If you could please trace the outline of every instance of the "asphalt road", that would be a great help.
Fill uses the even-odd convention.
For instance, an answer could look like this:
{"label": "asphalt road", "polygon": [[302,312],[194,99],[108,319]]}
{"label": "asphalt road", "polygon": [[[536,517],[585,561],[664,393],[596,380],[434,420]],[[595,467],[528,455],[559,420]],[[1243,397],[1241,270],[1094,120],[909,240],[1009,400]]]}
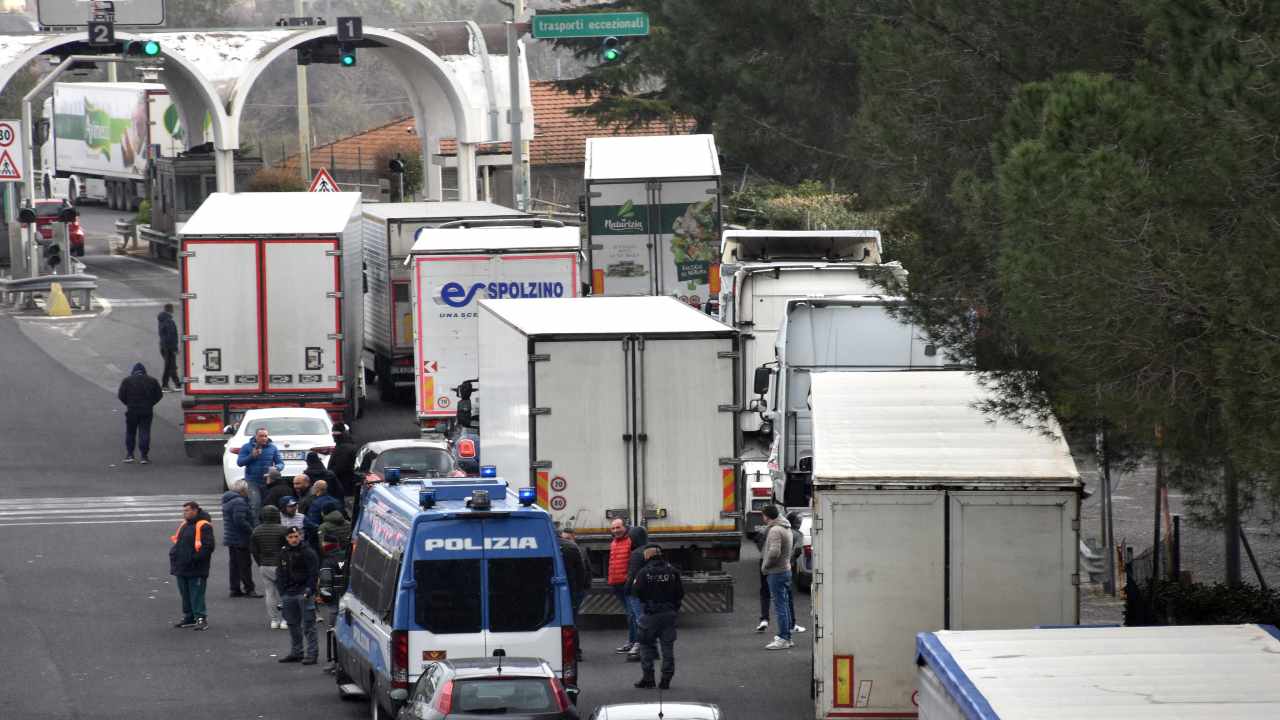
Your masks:
{"label": "asphalt road", "polygon": [[[226,597],[226,555],[220,548],[213,563],[209,594],[210,632],[198,633],[170,628],[180,609],[176,588],[167,573],[168,536],[179,522],[181,501],[195,497],[217,514],[220,469],[187,459],[182,451],[177,394],[168,395],[156,412],[151,466],[121,465],[123,415],[114,390],[134,361],[158,365],[155,317],[162,303],[177,298],[177,275],[172,269],[146,260],[109,255],[106,236],[117,213],[92,208],[82,211],[89,238],[85,263],[101,280],[100,294],[108,303],[86,315],[62,321],[0,313],[0,455],[4,490],[0,498],[0,634],[8,651],[0,654],[0,717],[21,719],[108,718],[356,718],[368,716],[364,704],[339,700],[332,678],[315,667],[281,666],[274,661],[288,649],[287,633],[268,630],[262,601]],[[794,651],[763,651],[767,636],[753,633],[758,607],[754,548],[747,544],[744,561],[732,567],[738,595],[734,614],[683,617],[677,646],[678,674],[668,698],[718,702],[728,718],[811,718],[809,691],[811,633],[798,635]],[[633,690],[639,667],[611,653],[626,633],[614,620],[583,622],[582,716],[599,704],[657,698],[656,691]],[[414,435],[410,408],[373,403],[354,431],[361,440]],[[808,616],[808,595],[796,600],[798,614]]]}

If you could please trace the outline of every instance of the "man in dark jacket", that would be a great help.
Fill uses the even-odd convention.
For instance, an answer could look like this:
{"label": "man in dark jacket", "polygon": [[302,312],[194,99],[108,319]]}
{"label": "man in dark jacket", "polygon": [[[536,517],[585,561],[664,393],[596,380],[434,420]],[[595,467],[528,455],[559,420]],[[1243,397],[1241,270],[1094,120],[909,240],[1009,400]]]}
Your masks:
{"label": "man in dark jacket", "polygon": [[244,468],[244,478],[248,484],[250,508],[255,518],[262,505],[262,496],[266,481],[266,475],[270,468],[274,467],[282,472],[285,466],[282,455],[270,439],[268,431],[264,428],[258,428],[253,437],[241,447],[237,459],[237,465]]}
{"label": "man in dark jacket", "polygon": [[181,389],[181,380],[177,372],[176,357],[178,350],[178,330],[172,314],[174,309],[172,304],[165,304],[162,311],[157,315],[158,325],[159,343],[164,365],[161,381],[162,391],[169,391],[169,380],[172,379],[173,384],[172,391],[177,391]]}
{"label": "man in dark jacket", "polygon": [[208,629],[205,599],[210,565],[215,545],[211,516],[194,501],[189,501],[183,504],[183,522],[171,537],[170,560],[170,572],[175,578],[182,599],[183,617],[174,627],[180,628],[191,628],[202,631]]}
{"label": "man in dark jacket", "polygon": [[624,589],[628,603],[628,610],[637,627],[637,642],[633,644],[627,655],[627,660],[631,662],[637,662],[641,660],[641,647],[639,641],[639,621],[641,614],[640,602],[632,592],[634,582],[639,571],[645,564],[644,552],[647,541],[647,530],[641,526],[632,526],[628,531],[631,542],[631,551],[628,562],[626,583]]}
{"label": "man in dark jacket", "polygon": [[309,451],[306,456],[306,467],[304,472],[313,484],[318,481],[322,480],[326,481],[330,496],[341,501],[342,496],[340,489],[335,487],[335,474],[326,468],[318,453],[314,451]]}
{"label": "man in dark jacket", "polygon": [[247,495],[247,485],[243,479],[231,482],[231,488],[222,497],[222,516],[224,523],[224,542],[229,554],[229,575],[230,597],[262,597],[255,591],[249,546],[253,527]]}
{"label": "man in dark jacket", "polygon": [[[281,597],[283,613],[290,632],[291,652],[278,660],[282,663],[300,662],[307,665],[316,664],[318,655],[318,644],[315,615],[315,599],[319,570],[319,561],[315,552],[306,544],[297,528],[289,528],[286,535],[286,545],[282,548],[279,568],[276,581]],[[306,643],[304,652],[304,638]]]}
{"label": "man in dark jacket", "polygon": [[268,470],[262,503],[264,507],[270,505],[279,508],[280,502],[284,497],[295,496],[292,480],[284,475],[277,469],[273,467]]}
{"label": "man in dark jacket", "polygon": [[590,576],[579,548],[568,533],[562,532],[559,539],[559,547],[565,569],[567,585],[571,595],[571,604],[576,618],[583,597],[590,584]]}
{"label": "man in dark jacket", "polygon": [[355,466],[355,459],[359,449],[350,433],[345,431],[337,434],[335,448],[329,459],[328,469],[334,474],[340,487],[333,491],[334,496],[344,500],[357,494],[359,490],[354,476]]}
{"label": "man in dark jacket", "polygon": [[253,531],[250,538],[249,549],[252,558],[258,567],[263,586],[270,629],[285,629],[286,625],[280,610],[280,598],[276,582],[282,547],[285,543],[285,528],[281,523],[281,514],[278,508],[273,505],[264,505],[259,515],[260,523]]}
{"label": "man in dark jacket", "polygon": [[662,674],[658,688],[668,689],[675,670],[674,653],[677,619],[681,607],[684,591],[679,571],[664,560],[659,546],[651,544],[642,549],[645,564],[638,572],[632,586],[632,594],[640,605],[641,613],[639,622],[640,632],[642,679],[635,684],[636,688],[654,688],[654,660],[658,657],[657,644],[661,643],[662,657]]}
{"label": "man in dark jacket", "polygon": [[306,533],[306,539],[318,553],[320,546],[320,539],[318,533],[318,529],[323,520],[324,516],[333,511],[343,511],[343,504],[328,494],[328,483],[322,479],[314,483],[311,490],[311,500],[307,507],[304,519],[304,529]]}
{"label": "man in dark jacket", "polygon": [[140,460],[142,464],[149,464],[150,432],[153,416],[153,407],[163,398],[163,392],[159,383],[152,377],[146,374],[146,370],[143,364],[139,362],[134,364],[130,375],[121,382],[117,394],[120,402],[126,406],[126,435],[125,442],[127,453],[123,463],[134,463],[135,441],[141,456]]}

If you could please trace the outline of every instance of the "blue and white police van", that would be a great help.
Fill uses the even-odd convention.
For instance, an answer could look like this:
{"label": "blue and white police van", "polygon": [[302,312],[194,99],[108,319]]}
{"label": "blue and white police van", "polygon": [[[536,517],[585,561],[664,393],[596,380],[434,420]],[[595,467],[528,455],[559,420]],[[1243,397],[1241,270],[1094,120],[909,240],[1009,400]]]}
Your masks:
{"label": "blue and white police van", "polygon": [[508,656],[533,656],[548,661],[569,687],[577,685],[577,634],[555,528],[549,514],[537,505],[535,488],[512,489],[487,466],[479,478],[454,478],[399,482],[395,469],[387,468],[385,481],[366,489],[353,539],[348,589],[340,602],[334,629],[338,683],[346,695],[358,689],[370,698],[372,718],[393,717],[400,701],[427,665],[436,660],[491,656],[500,648]]}

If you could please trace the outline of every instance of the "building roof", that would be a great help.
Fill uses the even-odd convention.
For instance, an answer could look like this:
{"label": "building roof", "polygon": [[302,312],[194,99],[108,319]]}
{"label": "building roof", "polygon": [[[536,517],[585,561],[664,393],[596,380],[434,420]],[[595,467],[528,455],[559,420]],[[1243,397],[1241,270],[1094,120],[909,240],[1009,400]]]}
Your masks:
{"label": "building roof", "polygon": [[[677,135],[690,132],[695,125],[690,118],[670,123],[647,123],[631,129],[623,125],[598,126],[594,118],[570,114],[571,109],[588,106],[593,100],[560,90],[551,82],[532,82],[531,87],[535,131],[530,146],[530,164],[534,166],[574,165],[583,163],[586,141],[590,137]],[[343,170],[358,170],[358,160],[366,170],[382,171],[374,166],[374,158],[394,152],[413,152],[418,146],[414,118],[410,116],[312,148],[312,166]],[[510,153],[509,142],[482,146],[481,152],[492,154]],[[451,138],[441,140],[440,154],[456,155],[456,142]],[[298,167],[299,159],[295,154],[285,161],[284,166],[290,168]]]}

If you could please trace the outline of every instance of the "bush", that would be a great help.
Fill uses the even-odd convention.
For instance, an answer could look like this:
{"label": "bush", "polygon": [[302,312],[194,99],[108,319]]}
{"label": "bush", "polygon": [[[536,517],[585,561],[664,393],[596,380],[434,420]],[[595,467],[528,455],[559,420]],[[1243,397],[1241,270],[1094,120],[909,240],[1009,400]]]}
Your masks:
{"label": "bush", "polygon": [[248,184],[248,190],[252,192],[305,192],[308,188],[308,183],[302,179],[295,171],[274,167],[264,167],[251,177]]}
{"label": "bush", "polygon": [[[1157,582],[1154,591],[1154,600],[1151,617],[1146,617],[1145,608],[1126,609],[1126,625],[1165,625],[1240,624],[1248,623],[1280,624],[1280,593],[1274,590],[1264,590],[1254,585],[1242,585],[1234,588],[1223,584],[1182,583],[1167,580]],[[1139,596],[1149,597],[1149,585],[1143,582]],[[1139,613],[1131,613],[1132,609],[1138,609]]]}
{"label": "bush", "polygon": [[139,205],[135,219],[135,223],[139,225],[150,224],[151,220],[151,211],[152,207],[149,199],[143,199]]}

